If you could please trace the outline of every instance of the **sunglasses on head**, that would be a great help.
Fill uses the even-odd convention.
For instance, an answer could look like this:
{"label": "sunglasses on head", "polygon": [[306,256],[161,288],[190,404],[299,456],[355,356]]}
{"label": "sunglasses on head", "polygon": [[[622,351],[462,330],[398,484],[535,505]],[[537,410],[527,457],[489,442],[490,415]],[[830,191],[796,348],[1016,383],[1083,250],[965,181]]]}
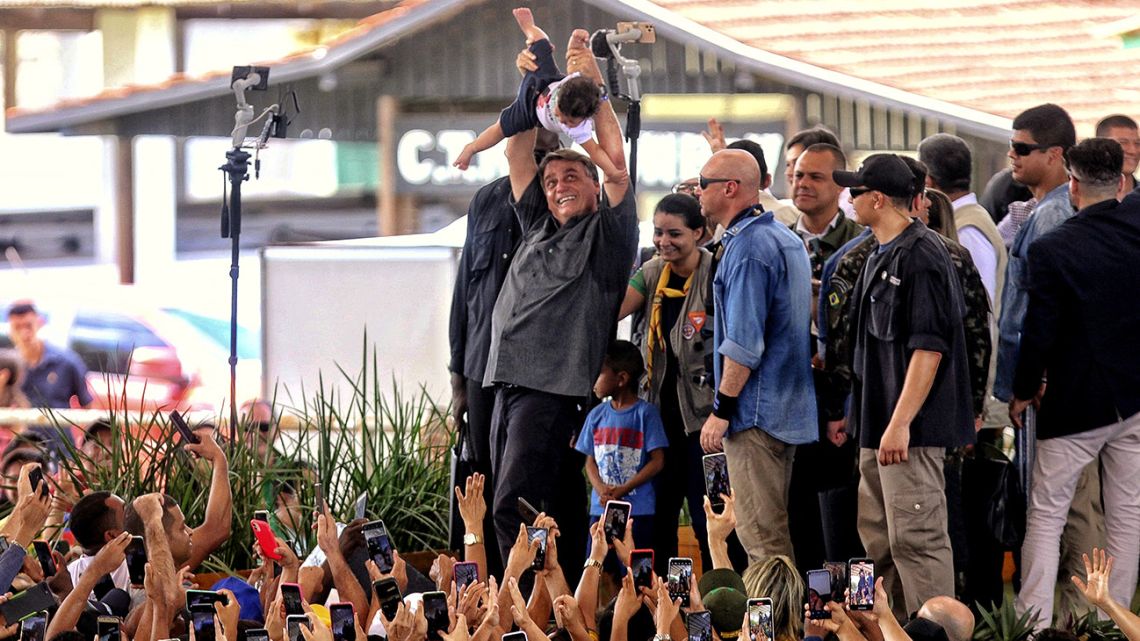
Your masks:
{"label": "sunglasses on head", "polygon": [[709,185],[716,183],[734,182],[739,183],[740,179],[726,178],[708,178],[703,175],[699,177],[699,185],[702,190],[707,189]]}
{"label": "sunglasses on head", "polygon": [[1041,150],[1045,150],[1054,145],[1040,144],[1033,144],[1022,142],[1017,142],[1010,140],[1010,149],[1018,156],[1027,156],[1034,151]]}
{"label": "sunglasses on head", "polygon": [[671,191],[675,194],[681,194],[694,195],[698,188],[698,184],[696,183],[683,182],[674,185]]}

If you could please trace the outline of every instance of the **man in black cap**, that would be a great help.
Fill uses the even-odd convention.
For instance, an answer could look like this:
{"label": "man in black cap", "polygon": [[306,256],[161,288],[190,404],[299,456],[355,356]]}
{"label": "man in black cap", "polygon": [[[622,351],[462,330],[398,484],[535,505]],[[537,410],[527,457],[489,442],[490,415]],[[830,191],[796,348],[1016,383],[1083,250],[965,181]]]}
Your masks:
{"label": "man in black cap", "polygon": [[861,477],[858,504],[859,535],[900,615],[915,611],[930,597],[954,594],[953,560],[948,532],[943,470],[944,449],[974,443],[972,403],[964,335],[965,299],[946,248],[935,233],[909,215],[914,176],[903,159],[891,153],[869,156],[858,172],[834,171],[835,183],[849,188],[858,221],[870,227],[878,245],[866,264],[852,294],[853,381],[851,418],[859,443]]}

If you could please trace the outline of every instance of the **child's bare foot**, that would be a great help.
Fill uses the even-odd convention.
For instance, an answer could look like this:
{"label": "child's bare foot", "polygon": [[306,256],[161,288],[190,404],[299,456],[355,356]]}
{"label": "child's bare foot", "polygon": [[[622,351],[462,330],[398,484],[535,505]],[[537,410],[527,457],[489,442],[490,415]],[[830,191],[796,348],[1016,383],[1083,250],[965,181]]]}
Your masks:
{"label": "child's bare foot", "polygon": [[513,10],[512,12],[520,28],[523,32],[526,38],[528,44],[547,38],[547,34],[541,29],[537,27],[532,13],[529,8],[521,7]]}
{"label": "child's bare foot", "polygon": [[590,35],[585,29],[575,29],[572,33],[568,45],[568,50],[590,48]]}

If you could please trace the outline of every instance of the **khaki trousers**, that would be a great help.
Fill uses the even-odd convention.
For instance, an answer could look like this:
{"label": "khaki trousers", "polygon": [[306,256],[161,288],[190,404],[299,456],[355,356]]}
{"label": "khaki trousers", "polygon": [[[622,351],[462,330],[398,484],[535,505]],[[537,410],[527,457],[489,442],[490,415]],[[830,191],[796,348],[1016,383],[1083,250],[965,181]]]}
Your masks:
{"label": "khaki trousers", "polygon": [[943,470],[945,448],[916,447],[908,449],[908,462],[880,467],[875,449],[860,449],[859,462],[861,477],[859,488],[857,527],[865,549],[874,562],[876,575],[883,578],[885,591],[891,596],[894,613],[899,620],[917,611],[928,598],[941,595],[955,597],[953,559],[947,527],[947,511]]}
{"label": "khaki trousers", "polygon": [[751,428],[728,436],[723,440],[731,485],[735,494],[737,524],[736,533],[749,558],[749,563],[757,563],[772,555],[785,555],[795,560],[788,527],[787,500],[791,477],[795,446],[784,443],[759,428]]}

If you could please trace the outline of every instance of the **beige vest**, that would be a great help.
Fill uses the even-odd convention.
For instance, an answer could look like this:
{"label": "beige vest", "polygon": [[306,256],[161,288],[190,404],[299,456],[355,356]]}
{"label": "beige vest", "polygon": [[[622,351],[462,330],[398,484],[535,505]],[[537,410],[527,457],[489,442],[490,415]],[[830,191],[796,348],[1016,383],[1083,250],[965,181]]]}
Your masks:
{"label": "beige vest", "polygon": [[993,309],[990,325],[992,347],[987,388],[987,397],[984,409],[983,427],[990,428],[1002,427],[1009,424],[1007,405],[992,396],[992,387],[996,371],[998,335],[997,328],[997,320],[999,316],[1008,258],[1008,252],[994,222],[988,211],[977,204],[969,204],[955,210],[955,227],[959,231],[965,227],[974,227],[984,235],[993,247],[997,259]]}
{"label": "beige vest", "polygon": [[[712,386],[700,384],[695,381],[703,376],[711,377],[713,373],[705,370],[705,353],[713,349],[712,339],[706,340],[700,335],[700,329],[706,327],[711,329],[712,315],[706,315],[706,300],[711,299],[710,289],[712,264],[712,255],[702,247],[700,260],[678,318],[670,333],[670,341],[673,352],[678,359],[677,392],[686,433],[698,432],[711,412],[714,393]],[[658,256],[642,265],[646,289],[644,312],[647,323],[651,313],[653,295],[665,265]],[[665,344],[657,345],[653,360],[656,371],[646,395],[646,400],[656,404],[660,401],[661,385],[666,365]],[[644,357],[647,346],[647,337],[643,337],[642,351]]]}

